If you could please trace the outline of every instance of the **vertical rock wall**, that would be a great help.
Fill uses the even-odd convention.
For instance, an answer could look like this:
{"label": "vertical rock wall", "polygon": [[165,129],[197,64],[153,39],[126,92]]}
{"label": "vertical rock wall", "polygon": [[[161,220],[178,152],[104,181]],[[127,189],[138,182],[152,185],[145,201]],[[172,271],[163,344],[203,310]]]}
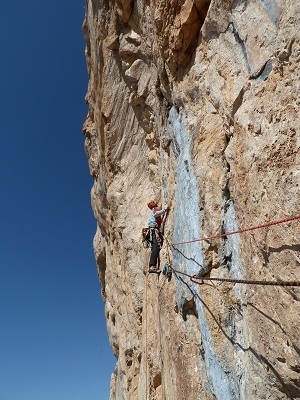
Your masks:
{"label": "vertical rock wall", "polygon": [[[86,153],[94,183],[91,194],[97,225],[94,246],[105,309],[111,346],[116,357],[116,367],[111,380],[111,400],[157,399],[178,400],[213,400],[300,399],[300,288],[234,284],[193,284],[186,275],[175,273],[170,282],[163,276],[146,275],[149,251],[142,246],[140,232],[147,222],[147,202],[152,198],[171,207],[165,226],[165,235],[172,244],[256,225],[288,216],[299,215],[300,79],[300,5],[298,0],[155,0],[87,0],[84,27],[89,83],[86,99],[89,105],[89,111],[84,127]],[[168,247],[165,242],[161,255],[162,266],[170,257],[175,270],[190,275],[200,273],[215,277],[260,280],[298,280],[300,265],[300,220],[223,238]]]}

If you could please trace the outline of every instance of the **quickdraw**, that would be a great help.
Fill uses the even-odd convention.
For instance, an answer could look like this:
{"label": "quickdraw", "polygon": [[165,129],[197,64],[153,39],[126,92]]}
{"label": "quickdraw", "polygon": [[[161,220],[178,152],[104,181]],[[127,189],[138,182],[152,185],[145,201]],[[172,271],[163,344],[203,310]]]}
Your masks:
{"label": "quickdraw", "polygon": [[167,281],[170,281],[172,277],[172,269],[168,263],[166,263],[163,268],[163,272],[162,270],[164,276],[169,280]]}

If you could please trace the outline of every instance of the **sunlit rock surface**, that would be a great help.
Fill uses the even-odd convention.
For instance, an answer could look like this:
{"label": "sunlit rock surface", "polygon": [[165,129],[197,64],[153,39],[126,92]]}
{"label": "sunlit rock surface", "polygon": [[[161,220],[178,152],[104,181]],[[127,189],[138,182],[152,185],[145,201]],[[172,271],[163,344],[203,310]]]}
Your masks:
{"label": "sunlit rock surface", "polygon": [[[147,223],[147,202],[154,198],[163,205],[170,205],[164,233],[170,244],[182,242],[257,225],[300,214],[299,195],[300,169],[300,67],[300,0],[155,0],[87,0],[84,27],[89,83],[86,97],[89,111],[84,127],[86,153],[94,183],[91,194],[97,225],[94,245],[111,346],[116,358],[116,367],[111,380],[111,400],[197,400],[214,400],[300,399],[300,288],[207,282],[201,286],[192,283],[186,275],[174,273],[170,282],[162,275],[146,275],[149,253],[141,244],[141,230]],[[166,240],[161,255],[161,266],[171,260],[174,269],[188,275],[199,274],[237,279],[297,281],[300,277],[300,221],[290,222],[222,238],[168,247]]]}

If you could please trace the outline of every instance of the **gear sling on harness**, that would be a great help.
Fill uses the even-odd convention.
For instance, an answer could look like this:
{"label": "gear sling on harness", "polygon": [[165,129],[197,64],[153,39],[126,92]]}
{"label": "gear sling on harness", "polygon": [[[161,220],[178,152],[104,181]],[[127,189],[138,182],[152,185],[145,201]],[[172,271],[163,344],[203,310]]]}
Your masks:
{"label": "gear sling on harness", "polygon": [[142,228],[142,242],[145,248],[146,247],[150,247],[151,245],[151,253],[150,257],[149,266],[156,266],[158,261],[159,253],[162,247],[163,243],[163,237],[161,233],[158,228]]}

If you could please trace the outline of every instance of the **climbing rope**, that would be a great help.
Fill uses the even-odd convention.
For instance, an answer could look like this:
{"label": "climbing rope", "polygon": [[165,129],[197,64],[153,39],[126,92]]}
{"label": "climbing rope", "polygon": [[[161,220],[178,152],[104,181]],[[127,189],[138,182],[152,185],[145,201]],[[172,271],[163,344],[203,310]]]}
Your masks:
{"label": "climbing rope", "polygon": [[194,242],[205,241],[213,239],[221,238],[236,234],[244,233],[245,232],[263,228],[288,222],[300,219],[300,215],[296,215],[275,221],[271,221],[263,224],[245,228],[242,229],[224,233],[201,238],[188,241],[180,242],[171,244],[172,246],[176,246],[184,244],[192,243]]}
{"label": "climbing rope", "polygon": [[162,400],[164,400],[165,396],[164,391],[165,393],[164,382],[164,365],[163,354],[162,337],[162,333],[161,310],[161,306],[162,302],[160,301],[161,299],[161,291],[162,287],[157,286],[158,290],[158,299],[157,303],[158,311],[157,316],[158,314],[158,322],[159,342],[159,350],[161,369],[161,385],[162,389],[161,396]]}
{"label": "climbing rope", "polygon": [[[213,281],[226,282],[233,283],[250,284],[259,285],[280,286],[300,286],[300,282],[294,281],[268,281],[246,280],[240,279],[220,278],[204,277],[200,277],[196,275],[191,275],[193,276],[189,276],[191,281],[195,283],[200,285],[205,283],[203,282],[206,280]],[[175,272],[179,273],[181,272],[177,271]]]}
{"label": "climbing rope", "polygon": [[[190,281],[196,284],[201,285],[205,284],[205,281],[211,281],[224,282],[236,284],[244,284],[270,286],[293,287],[300,287],[300,281],[280,281],[282,280],[274,281],[250,280],[243,279],[217,278],[206,276],[191,275],[173,268],[171,261],[170,252],[171,247],[177,250],[174,246],[190,243],[226,237],[230,235],[238,234],[275,225],[281,224],[300,219],[300,214],[282,219],[242,229],[202,238],[176,243],[170,243],[167,238],[163,236],[164,239],[167,244],[166,254],[167,258],[168,266],[173,273],[188,277]],[[158,326],[159,332],[161,367],[162,389],[162,399],[164,399],[164,384],[163,380],[164,376],[164,367],[162,353],[162,343],[161,320],[160,316],[161,314],[160,293],[163,286],[159,287],[158,302]],[[148,362],[147,339],[147,279],[146,281],[146,292],[145,296],[146,304],[146,324],[145,322],[146,330],[146,383],[146,400],[148,399],[148,392],[147,388],[148,384]]]}
{"label": "climbing rope", "polygon": [[169,266],[171,270],[177,273],[188,277],[192,282],[200,285],[206,283],[203,281],[214,281],[234,283],[248,284],[259,285],[282,286],[300,286],[300,282],[294,281],[263,281],[223,278],[201,277],[195,275],[191,275],[177,270],[173,268],[171,262],[170,257],[169,250],[172,246],[175,250],[175,246],[190,243],[226,237],[230,235],[243,233],[245,232],[263,228],[276,225],[281,224],[300,219],[300,215],[294,215],[296,216],[287,217],[279,220],[273,221],[258,225],[237,230],[220,234],[182,242],[174,243],[170,243],[167,238],[164,238],[167,244],[167,257]]}
{"label": "climbing rope", "polygon": [[148,340],[147,336],[148,334],[147,329],[147,318],[148,320],[147,313],[147,303],[148,305],[147,292],[148,281],[146,278],[145,283],[145,287],[146,285],[145,292],[145,377],[146,382],[145,386],[146,394],[145,399],[148,400]]}
{"label": "climbing rope", "polygon": [[[187,277],[194,283],[201,285],[205,283],[204,281],[217,281],[222,282],[247,284],[271,286],[289,286],[291,287],[300,286],[300,281],[270,281],[248,280],[239,279],[223,278],[219,278],[205,277],[200,277],[197,275],[191,275],[173,268],[170,260],[169,249],[171,246],[174,247],[174,244],[170,244],[167,238],[165,238],[167,245],[167,255],[169,267],[172,271],[176,273]],[[278,223],[278,221],[275,222]]]}
{"label": "climbing rope", "polygon": [[171,270],[176,273],[187,277],[194,283],[201,285],[205,283],[204,281],[215,281],[233,283],[250,284],[257,285],[280,286],[289,286],[291,287],[300,286],[300,281],[269,281],[249,280],[237,279],[225,278],[221,278],[205,277],[200,277],[197,275],[191,275],[187,273],[175,269],[170,265]]}

